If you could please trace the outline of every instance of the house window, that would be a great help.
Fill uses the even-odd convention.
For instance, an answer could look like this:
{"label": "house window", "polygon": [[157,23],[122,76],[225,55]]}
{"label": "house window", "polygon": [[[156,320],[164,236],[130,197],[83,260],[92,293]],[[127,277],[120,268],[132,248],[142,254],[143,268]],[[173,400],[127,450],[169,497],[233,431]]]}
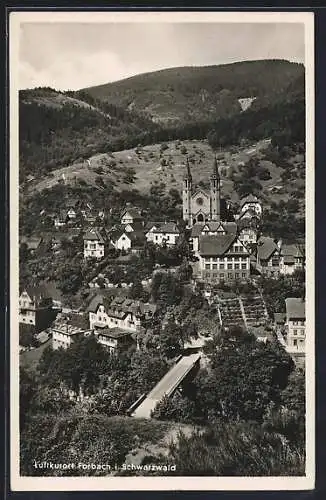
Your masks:
{"label": "house window", "polygon": [[205,264],[205,269],[210,269],[210,264]]}
{"label": "house window", "polygon": [[297,335],[297,329],[294,329],[293,331],[293,335]]}
{"label": "house window", "polygon": [[216,271],[217,267],[217,265],[215,262],[212,267],[214,271],[214,268]]}
{"label": "house window", "polygon": [[240,269],[240,266],[237,262],[235,265],[235,269]]}
{"label": "house window", "polygon": [[220,278],[223,279],[224,279],[224,273],[220,273]]}
{"label": "house window", "polygon": [[239,278],[240,274],[239,273],[235,273],[235,278]]}
{"label": "house window", "polygon": [[230,278],[230,280],[233,276],[233,274],[232,273],[228,273],[228,278]]}
{"label": "house window", "polygon": [[297,346],[297,339],[294,339],[293,342],[293,346]]}
{"label": "house window", "polygon": [[224,270],[225,267],[223,262],[222,264],[221,262],[220,266],[220,270]]}
{"label": "house window", "polygon": [[227,265],[227,269],[232,269],[232,263],[228,263]]}
{"label": "house window", "polygon": [[246,263],[242,263],[241,265],[241,269],[246,269],[247,267]]}
{"label": "house window", "polygon": [[246,278],[247,274],[246,276],[246,273],[242,273],[242,278]]}
{"label": "house window", "polygon": [[244,251],[244,249],[241,245],[241,247],[239,247],[239,251],[242,252]]}

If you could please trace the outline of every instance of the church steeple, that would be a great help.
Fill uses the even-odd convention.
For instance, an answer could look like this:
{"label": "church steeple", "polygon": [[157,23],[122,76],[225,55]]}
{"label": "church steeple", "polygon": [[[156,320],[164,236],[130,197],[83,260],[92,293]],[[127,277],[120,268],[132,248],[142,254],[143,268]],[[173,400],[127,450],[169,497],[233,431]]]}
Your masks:
{"label": "church steeple", "polygon": [[187,156],[186,161],[186,170],[184,178],[184,180],[188,180],[191,184],[192,182],[192,177],[189,161]]}
{"label": "church steeple", "polygon": [[219,172],[218,167],[217,158],[215,153],[214,160],[213,169],[212,173],[211,178],[214,178],[220,180]]}
{"label": "church steeple", "polygon": [[210,179],[211,202],[211,220],[216,221],[220,221],[220,177],[218,167],[217,159],[215,154],[214,160],[213,169]]}
{"label": "church steeple", "polygon": [[184,220],[190,225],[192,225],[191,201],[192,191],[192,176],[188,158],[187,156],[186,163],[186,169],[183,181],[183,220]]}

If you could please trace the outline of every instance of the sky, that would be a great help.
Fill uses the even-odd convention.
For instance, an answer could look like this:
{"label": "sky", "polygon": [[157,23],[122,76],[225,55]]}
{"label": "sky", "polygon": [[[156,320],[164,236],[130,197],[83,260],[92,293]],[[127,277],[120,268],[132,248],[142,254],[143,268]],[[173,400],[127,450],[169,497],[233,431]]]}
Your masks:
{"label": "sky", "polygon": [[171,67],[186,66],[202,66],[229,63],[244,60],[267,59],[285,59],[291,61],[304,63],[304,25],[300,23],[137,23],[42,23],[29,22],[20,24],[19,51],[19,89],[32,88],[39,86],[49,86],[58,90],[74,90],[115,81],[138,74]]}

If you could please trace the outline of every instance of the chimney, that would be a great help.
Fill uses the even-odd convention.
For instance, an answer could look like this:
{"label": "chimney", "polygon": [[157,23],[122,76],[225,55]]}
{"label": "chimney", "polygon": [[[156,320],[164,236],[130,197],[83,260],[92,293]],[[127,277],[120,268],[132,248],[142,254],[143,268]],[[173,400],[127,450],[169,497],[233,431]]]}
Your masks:
{"label": "chimney", "polygon": [[281,250],[282,246],[282,239],[279,239],[277,243],[278,249]]}

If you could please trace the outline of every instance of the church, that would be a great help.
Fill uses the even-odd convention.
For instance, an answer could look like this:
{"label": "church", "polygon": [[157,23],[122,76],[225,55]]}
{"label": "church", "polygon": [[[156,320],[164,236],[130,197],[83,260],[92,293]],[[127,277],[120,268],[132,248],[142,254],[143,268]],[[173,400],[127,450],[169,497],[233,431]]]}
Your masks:
{"label": "church", "polygon": [[227,212],[225,200],[221,200],[221,184],[216,157],[215,159],[213,169],[210,179],[210,188],[209,192],[199,187],[194,188],[192,178],[189,162],[187,158],[186,173],[183,180],[183,218],[186,222],[188,227],[192,227],[195,223],[202,223],[210,221],[217,221],[226,220]]}

